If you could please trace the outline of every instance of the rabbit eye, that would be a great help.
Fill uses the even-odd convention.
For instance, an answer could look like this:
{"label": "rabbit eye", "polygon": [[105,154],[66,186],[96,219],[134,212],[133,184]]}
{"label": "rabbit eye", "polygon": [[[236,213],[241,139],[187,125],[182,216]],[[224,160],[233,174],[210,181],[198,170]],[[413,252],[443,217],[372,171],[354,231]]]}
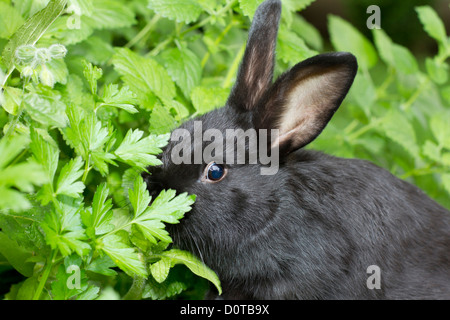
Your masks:
{"label": "rabbit eye", "polygon": [[222,180],[225,176],[227,172],[226,168],[222,164],[218,164],[215,162],[211,162],[206,166],[204,174],[202,181],[213,182],[217,182]]}

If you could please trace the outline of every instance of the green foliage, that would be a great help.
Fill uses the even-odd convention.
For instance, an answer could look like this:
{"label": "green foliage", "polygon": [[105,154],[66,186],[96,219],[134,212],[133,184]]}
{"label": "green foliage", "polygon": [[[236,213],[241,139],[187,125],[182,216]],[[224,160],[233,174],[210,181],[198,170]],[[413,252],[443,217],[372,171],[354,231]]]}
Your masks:
{"label": "green foliage", "polygon": [[[164,190],[152,201],[140,174],[146,167],[161,164],[157,157],[168,140],[168,132],[185,120],[224,105],[244,52],[250,20],[261,0],[131,0],[94,0],[42,1],[16,0],[0,2],[0,104],[0,266],[0,271],[15,269],[23,278],[9,283],[10,287],[0,293],[5,299],[142,299],[201,298],[206,288],[206,278],[221,291],[218,276],[193,255],[173,247],[166,225],[178,223],[191,208],[196,195],[178,194],[171,190]],[[373,42],[350,23],[336,16],[329,16],[330,41],[335,50],[352,51],[358,58],[360,69],[348,97],[323,134],[310,146],[339,156],[367,158],[416,184],[445,206],[449,207],[450,181],[450,88],[447,62],[450,55],[450,41],[437,14],[429,7],[411,8],[411,14],[420,21],[425,32],[437,42],[437,55],[419,60],[405,47],[395,43],[384,30],[372,30]],[[277,47],[276,75],[301,60],[323,51],[326,43],[317,30],[297,13],[314,1],[285,0]]]}

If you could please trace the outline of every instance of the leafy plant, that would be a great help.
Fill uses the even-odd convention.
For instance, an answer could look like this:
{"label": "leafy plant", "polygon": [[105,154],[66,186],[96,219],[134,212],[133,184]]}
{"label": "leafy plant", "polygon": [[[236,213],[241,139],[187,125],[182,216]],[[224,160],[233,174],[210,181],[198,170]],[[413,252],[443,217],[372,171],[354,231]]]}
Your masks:
{"label": "leafy plant", "polygon": [[[160,164],[157,156],[168,141],[168,132],[187,119],[209,111],[225,103],[245,48],[249,23],[260,0],[95,0],[9,0],[0,2],[0,85],[0,126],[3,130],[0,139],[0,276],[8,279],[0,292],[6,299],[139,299],[202,298],[207,286],[204,277],[220,289],[220,282],[215,273],[191,254],[173,247],[165,225],[179,222],[195,202],[195,195],[177,194],[172,190],[164,190],[152,201],[140,174],[146,167]],[[417,16],[428,35],[436,41],[438,48],[436,56],[418,60],[407,48],[394,43],[383,30],[373,30],[373,43],[344,19],[329,15],[330,40],[334,50],[352,51],[358,58],[360,69],[350,94],[325,131],[311,146],[340,156],[367,158],[416,184],[445,206],[450,207],[450,134],[448,125],[450,98],[447,61],[450,55],[450,41],[436,12],[428,6],[416,7]],[[277,74],[300,61],[323,51],[327,44],[316,29],[297,13],[309,5],[314,0],[287,1],[283,2],[282,24],[279,32],[277,52]],[[22,275],[8,278],[12,270]]]}

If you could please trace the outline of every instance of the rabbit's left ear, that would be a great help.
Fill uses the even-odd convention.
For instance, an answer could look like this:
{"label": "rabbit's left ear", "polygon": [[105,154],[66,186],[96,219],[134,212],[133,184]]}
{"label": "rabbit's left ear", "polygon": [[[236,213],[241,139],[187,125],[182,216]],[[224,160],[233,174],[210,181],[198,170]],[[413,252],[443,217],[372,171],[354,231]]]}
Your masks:
{"label": "rabbit's left ear", "polygon": [[281,13],[281,2],[278,0],[266,0],[256,10],[251,26],[244,56],[240,66],[235,84],[231,91],[227,104],[235,108],[239,112],[252,110],[253,108],[272,83],[275,60],[275,52],[279,22]]}
{"label": "rabbit's left ear", "polygon": [[316,138],[327,124],[344,99],[352,84],[357,71],[357,64],[356,59],[352,54],[343,52],[316,55],[298,64],[278,78],[265,94],[253,111],[253,124],[256,129],[279,129],[279,135],[273,146],[278,147],[281,155],[294,151],[306,145]]}

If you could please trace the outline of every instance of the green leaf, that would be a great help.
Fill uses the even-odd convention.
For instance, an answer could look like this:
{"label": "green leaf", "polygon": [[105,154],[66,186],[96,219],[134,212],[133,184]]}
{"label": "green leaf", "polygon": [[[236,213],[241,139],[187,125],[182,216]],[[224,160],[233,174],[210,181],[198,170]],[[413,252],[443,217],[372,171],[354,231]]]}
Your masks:
{"label": "green leaf", "polygon": [[306,44],[316,50],[323,50],[323,41],[320,32],[311,24],[302,17],[302,16],[295,14],[293,18],[291,29],[294,32],[305,41]]}
{"label": "green leaf", "polygon": [[107,255],[103,255],[96,258],[88,265],[87,270],[100,274],[107,276],[113,276],[117,275],[117,272],[111,268],[116,266],[109,256]]}
{"label": "green leaf", "polygon": [[449,70],[449,66],[447,63],[439,61],[439,60],[435,58],[433,59],[427,57],[425,61],[427,72],[430,76],[433,81],[438,84],[443,84],[447,82],[448,78]]}
{"label": "green leaf", "polygon": [[59,98],[61,97],[55,97],[45,96],[40,94],[34,93],[29,93],[24,95],[23,101],[25,109],[32,119],[46,126],[52,126],[62,128],[67,125],[67,119],[65,113],[65,105]]}
{"label": "green leaf", "polygon": [[395,67],[402,72],[406,74],[414,74],[418,72],[418,66],[417,62],[415,58],[407,48],[396,44],[393,44],[392,49],[392,53],[394,57]]}
{"label": "green leaf", "polygon": [[151,200],[147,187],[143,180],[142,176],[137,176],[134,182],[134,187],[128,191],[129,195],[129,199],[131,204],[133,208],[134,215],[134,219],[138,218],[145,210],[148,206]]}
{"label": "green leaf", "polygon": [[356,56],[361,67],[368,69],[372,68],[377,62],[377,55],[375,49],[368,39],[363,36],[357,29],[348,22],[338,16],[330,15],[328,17],[328,28],[333,46],[337,51],[347,51],[351,52]]}
{"label": "green leaf", "polygon": [[91,248],[85,241],[87,238],[81,222],[80,213],[82,209],[81,200],[64,196],[58,196],[57,201],[55,201],[55,211],[50,212],[46,215],[45,220],[42,224],[42,227],[46,234],[46,242],[54,249],[59,249],[59,250],[63,256],[67,256],[74,252],[81,256],[87,255]]}
{"label": "green leaf", "polygon": [[419,18],[424,27],[424,30],[433,38],[439,42],[443,45],[447,43],[447,38],[444,24],[437,13],[436,13],[434,9],[429,6],[421,6],[415,8]]}
{"label": "green leaf", "polygon": [[31,141],[30,148],[33,154],[33,156],[36,162],[41,164],[44,168],[48,178],[48,182],[52,184],[58,164],[59,156],[59,151],[58,147],[56,143],[51,137],[46,130],[34,128],[31,128],[30,133]]}
{"label": "green leaf", "polygon": [[191,206],[195,200],[195,196],[193,195],[189,196],[185,193],[179,195],[175,197],[176,192],[173,190],[163,190],[160,194],[145,211],[133,220],[132,223],[138,227],[143,234],[150,242],[155,244],[157,239],[169,243],[173,241],[165,229],[163,222],[174,224],[178,223],[185,213],[191,210]]}
{"label": "green leaf", "polygon": [[152,165],[152,166],[161,164],[161,161],[154,156],[162,152],[161,148],[167,144],[170,135],[162,135],[158,136],[152,135],[142,139],[144,132],[138,129],[134,130],[130,129],[127,133],[124,139],[118,148],[114,152],[118,159],[130,165],[145,169],[146,166]]}
{"label": "green leaf", "polygon": [[0,168],[4,168],[17,156],[27,147],[29,143],[28,139],[24,136],[15,136],[11,137],[5,137],[0,139]]}
{"label": "green leaf", "polygon": [[386,33],[383,29],[377,29],[375,28],[371,30],[374,38],[374,42],[381,59],[387,64],[394,67],[395,63],[393,52],[393,45],[394,45],[391,39]]}
{"label": "green leaf", "polygon": [[156,105],[152,110],[149,122],[150,125],[149,129],[150,133],[158,135],[167,133],[173,130],[177,124],[174,118],[168,110],[164,106],[160,105]]}
{"label": "green leaf", "polygon": [[50,25],[56,20],[63,11],[68,0],[51,0],[45,8],[36,13],[23,24],[14,34],[5,47],[2,54],[4,64],[6,65],[7,69],[11,68],[14,62],[14,53],[19,46],[30,44],[35,44],[45,32]]}
{"label": "green leaf", "polygon": [[403,147],[412,157],[417,158],[419,151],[417,144],[415,132],[413,127],[406,117],[398,111],[391,110],[383,119],[382,124],[382,128],[387,137],[388,137]]}
{"label": "green leaf", "polygon": [[244,14],[252,19],[257,8],[264,0],[239,0],[239,4],[241,9]]}
{"label": "green leaf", "polygon": [[190,23],[197,20],[203,10],[201,6],[194,0],[150,0],[149,3],[149,8],[153,10],[158,14],[171,20],[175,20],[177,22],[181,22]]}
{"label": "green leaf", "polygon": [[423,149],[423,154],[429,158],[430,159],[439,163],[442,160],[441,155],[441,149],[433,142],[429,140],[427,140],[424,145],[422,151]]}
{"label": "green leaf", "polygon": [[229,93],[229,89],[219,88],[197,87],[192,91],[191,96],[192,102],[198,114],[203,114],[212,110],[215,108],[223,106],[228,98]]}
{"label": "green leaf", "polygon": [[444,147],[450,149],[450,126],[448,125],[448,121],[450,114],[448,111],[441,114],[434,115],[430,120],[429,124],[432,132],[438,142],[440,147]]}
{"label": "green leaf", "polygon": [[82,181],[76,181],[83,175],[83,171],[82,167],[83,165],[83,161],[81,157],[79,157],[70,160],[61,170],[57,183],[56,194],[60,194],[65,195],[76,198],[80,197],[85,187]]}
{"label": "green leaf", "polygon": [[186,48],[181,49],[174,48],[162,53],[161,58],[163,59],[165,68],[171,77],[181,89],[186,97],[189,97],[191,90],[200,83],[202,73],[202,69],[200,60],[193,52]]}
{"label": "green leaf", "polygon": [[111,223],[113,217],[112,206],[112,200],[107,198],[109,193],[109,189],[108,189],[106,184],[104,182],[98,186],[93,199],[92,206],[92,226],[95,231],[95,235],[100,235],[111,231],[115,228]]}
{"label": "green leaf", "polygon": [[0,1],[0,38],[5,38],[7,39],[25,22],[19,12],[15,8],[8,4]]}
{"label": "green leaf", "polygon": [[136,95],[130,90],[128,86],[123,86],[119,91],[118,85],[114,84],[109,84],[105,86],[102,96],[103,103],[102,103],[97,107],[106,106],[110,106],[119,108],[133,114],[139,111],[132,105],[137,103]]}
{"label": "green leaf", "polygon": [[214,271],[209,268],[204,264],[196,257],[192,254],[188,252],[177,249],[173,249],[163,252],[160,256],[164,259],[170,259],[171,265],[173,266],[177,264],[183,264],[191,270],[195,274],[208,280],[214,284],[218,291],[220,296],[222,292],[220,281],[218,277]]}
{"label": "green leaf", "polygon": [[92,65],[91,63],[86,61],[87,60],[83,60],[84,68],[83,73],[85,77],[88,82],[92,94],[97,94],[97,81],[101,78],[103,73],[102,69]]}
{"label": "green leaf", "polygon": [[23,275],[26,277],[31,277],[33,274],[34,263],[26,261],[32,256],[32,253],[25,250],[15,241],[9,238],[4,232],[0,231],[0,254],[3,255],[12,266]]}
{"label": "green leaf", "polygon": [[[60,265],[56,274],[56,280],[51,283],[51,295],[54,300],[68,300],[73,297],[81,293],[87,289],[87,278],[83,269],[81,269],[81,259],[75,259],[70,256],[65,258],[65,263]],[[75,277],[71,277],[76,273]]]}
{"label": "green leaf", "polygon": [[1,103],[3,108],[9,113],[13,115],[17,115],[17,113],[18,109],[21,104],[23,91],[17,88],[7,86],[3,88],[3,102]]}
{"label": "green leaf", "polygon": [[189,195],[185,193],[180,194],[175,197],[177,191],[169,189],[170,190],[163,190],[158,196],[146,210],[143,214],[146,219],[152,218],[153,219],[158,219],[161,221],[169,223],[174,224],[178,223],[180,219],[182,219],[185,213],[191,210],[191,206],[195,200],[195,195]]}
{"label": "green leaf", "polygon": [[118,48],[116,53],[113,57],[114,68],[121,75],[122,79],[137,96],[141,104],[145,106],[151,99],[153,93],[161,99],[172,100],[176,93],[175,86],[166,70],[154,60],[150,58],[145,58],[125,48]]}
{"label": "green leaf", "polygon": [[191,210],[191,206],[195,200],[194,194],[189,196],[185,193],[181,194],[175,197],[176,193],[175,190],[163,190],[149,206],[151,198],[147,190],[147,186],[140,175],[135,178],[133,190],[129,190],[129,198],[134,210],[134,216],[131,223],[136,226],[151,243],[156,244],[156,239],[169,243],[172,241],[162,222],[174,224],[178,223],[185,213]]}
{"label": "green leaf", "polygon": [[303,39],[298,36],[293,32],[289,30],[283,25],[281,25],[278,37],[277,57],[283,61],[287,63],[295,64],[301,61],[317,54],[317,52],[308,48]]}
{"label": "green leaf", "polygon": [[101,248],[112,260],[115,264],[130,276],[138,275],[143,277],[147,277],[148,275],[145,265],[142,258],[135,250],[124,243],[120,236],[114,234],[106,236],[102,240],[102,244]]}
{"label": "green leaf", "polygon": [[131,7],[119,1],[111,0],[96,0],[92,1],[93,7],[91,16],[84,18],[87,20],[97,29],[111,29],[126,28],[136,24],[135,15]]}
{"label": "green leaf", "polygon": [[171,259],[170,259],[163,257],[157,262],[153,263],[150,267],[151,274],[158,283],[161,283],[166,280],[167,277],[169,273],[171,266]]}

